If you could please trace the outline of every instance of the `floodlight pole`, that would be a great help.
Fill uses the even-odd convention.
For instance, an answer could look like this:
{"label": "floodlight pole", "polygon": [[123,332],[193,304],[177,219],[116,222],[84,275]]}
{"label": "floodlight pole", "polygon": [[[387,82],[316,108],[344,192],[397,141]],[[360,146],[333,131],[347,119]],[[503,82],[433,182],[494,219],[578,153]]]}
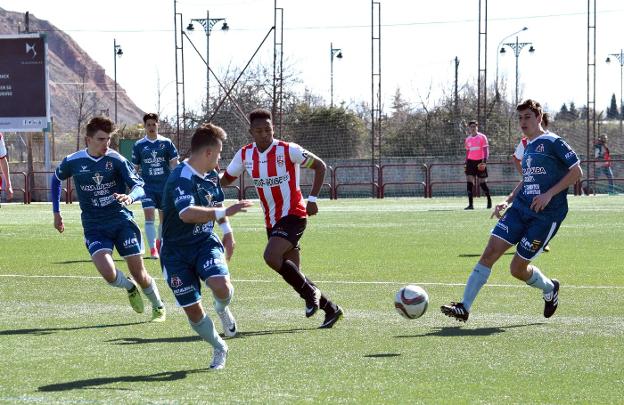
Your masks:
{"label": "floodlight pole", "polygon": [[116,39],[114,39],[114,121],[116,125],[118,121],[117,108],[118,105],[117,100],[117,74],[116,63],[117,57],[122,55],[123,53],[121,49],[121,45],[120,45],[116,43]]}
{"label": "floodlight pole", "polygon": [[[210,18],[209,10],[206,10],[206,19],[191,19],[191,22],[197,22],[203,26],[206,36],[206,100],[206,110],[208,113],[210,102],[210,67],[209,69],[210,61],[210,35],[214,25],[221,21],[225,21],[225,18]],[[227,24],[225,24],[223,30],[227,30]]]}
{"label": "floodlight pole", "polygon": [[503,46],[509,46],[514,52],[515,58],[515,105],[518,106],[519,82],[518,80],[519,76],[519,66],[518,62],[520,54],[523,48],[528,45],[530,45],[529,52],[535,52],[531,42],[520,42],[517,35],[515,43],[504,43]]}
{"label": "floodlight pole", "polygon": [[334,82],[333,77],[334,77],[333,73],[333,69],[334,57],[341,58],[342,58],[341,48],[333,48],[333,43],[330,43],[330,107],[333,107]]}
{"label": "floodlight pole", "polygon": [[[624,91],[624,50],[620,49],[620,53],[614,54],[609,54],[609,56],[615,57],[618,61],[620,65],[620,104],[619,108],[620,128],[620,134],[621,138],[624,134],[623,129],[623,121]],[[610,63],[610,58],[608,57],[606,61],[608,63]]]}

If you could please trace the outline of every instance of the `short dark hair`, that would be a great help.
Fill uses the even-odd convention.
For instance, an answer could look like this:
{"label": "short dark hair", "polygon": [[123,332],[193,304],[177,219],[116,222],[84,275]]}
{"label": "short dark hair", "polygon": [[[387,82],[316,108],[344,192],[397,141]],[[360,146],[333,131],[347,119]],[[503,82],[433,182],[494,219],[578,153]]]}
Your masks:
{"label": "short dark hair", "polygon": [[115,131],[115,125],[112,120],[107,117],[100,116],[96,116],[91,119],[88,123],[86,127],[86,136],[92,137],[100,130],[108,134],[110,134]]}
{"label": "short dark hair", "polygon": [[195,152],[207,146],[213,146],[217,144],[217,140],[221,140],[223,143],[227,138],[227,134],[222,128],[211,123],[205,123],[198,127],[195,131],[191,139],[191,152]]}
{"label": "short dark hair", "polygon": [[474,125],[478,126],[478,121],[474,120],[472,120],[468,122],[469,127],[470,125]]}
{"label": "short dark hair", "polygon": [[154,113],[146,113],[143,117],[143,121],[145,125],[148,119],[152,119],[156,121],[158,124],[159,118],[158,114]]}
{"label": "short dark hair", "polygon": [[249,113],[249,122],[251,123],[256,119],[267,119],[272,120],[272,115],[270,111],[266,109],[260,108],[254,110]]}
{"label": "short dark hair", "polygon": [[536,101],[531,99],[527,99],[516,107],[517,112],[529,109],[530,110],[537,116],[543,115],[543,112],[542,107],[540,103]]}

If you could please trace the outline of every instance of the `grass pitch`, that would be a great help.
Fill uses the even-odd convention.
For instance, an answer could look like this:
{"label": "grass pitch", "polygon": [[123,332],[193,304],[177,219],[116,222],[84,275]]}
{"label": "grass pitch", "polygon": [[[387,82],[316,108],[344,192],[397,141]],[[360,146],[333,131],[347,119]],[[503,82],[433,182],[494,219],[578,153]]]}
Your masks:
{"label": "grass pitch", "polygon": [[[513,279],[507,271],[512,254],[504,255],[475,303],[469,322],[461,325],[439,313],[439,305],[461,297],[466,278],[483,249],[494,222],[486,209],[463,212],[464,199],[322,200],[318,217],[311,218],[302,243],[303,271],[346,311],[346,316],[332,330],[317,330],[323,313],[306,320],[301,299],[261,260],[266,238],[259,206],[232,219],[238,245],[230,267],[236,290],[232,308],[242,334],[228,341],[231,351],[225,371],[208,371],[212,349],[194,334],[163,281],[157,261],[146,260],[148,271],[156,277],[170,315],[164,324],[147,324],[148,316],[132,312],[124,292],[107,286],[97,273],[83,244],[78,205],[62,206],[67,230],[61,236],[53,229],[50,205],[2,205],[0,216],[0,402],[76,403],[232,403],[352,402],[363,403],[622,403],[624,396],[624,294],[622,205],[624,197],[570,197],[570,213],[551,245],[553,251],[541,255],[535,263],[546,275],[561,280],[560,306],[554,318],[543,319],[541,293]],[[420,319],[408,322],[393,309],[393,294],[408,282],[421,285],[430,293],[429,311]],[[221,330],[209,298],[205,295],[204,305]],[[140,226],[144,218],[139,206],[133,207]],[[116,255],[120,268],[126,270],[125,263]]]}

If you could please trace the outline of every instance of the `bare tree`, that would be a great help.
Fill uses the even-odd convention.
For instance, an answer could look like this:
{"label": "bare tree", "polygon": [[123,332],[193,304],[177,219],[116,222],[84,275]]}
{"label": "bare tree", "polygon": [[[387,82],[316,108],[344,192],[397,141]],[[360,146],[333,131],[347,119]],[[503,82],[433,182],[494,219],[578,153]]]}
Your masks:
{"label": "bare tree", "polygon": [[95,91],[88,90],[87,81],[88,78],[86,69],[81,72],[80,82],[77,83],[76,89],[71,100],[74,108],[73,109],[75,114],[76,124],[76,151],[80,149],[80,140],[82,131],[88,118],[96,114],[99,102]]}

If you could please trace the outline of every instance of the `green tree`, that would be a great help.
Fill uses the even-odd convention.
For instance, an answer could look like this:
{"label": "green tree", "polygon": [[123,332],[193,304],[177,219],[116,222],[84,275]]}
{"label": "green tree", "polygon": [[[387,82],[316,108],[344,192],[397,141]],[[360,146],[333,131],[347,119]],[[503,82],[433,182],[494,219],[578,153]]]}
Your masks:
{"label": "green tree", "polygon": [[607,107],[606,118],[610,120],[614,120],[619,118],[619,116],[616,98],[615,94],[612,94],[610,105],[611,106]]}

